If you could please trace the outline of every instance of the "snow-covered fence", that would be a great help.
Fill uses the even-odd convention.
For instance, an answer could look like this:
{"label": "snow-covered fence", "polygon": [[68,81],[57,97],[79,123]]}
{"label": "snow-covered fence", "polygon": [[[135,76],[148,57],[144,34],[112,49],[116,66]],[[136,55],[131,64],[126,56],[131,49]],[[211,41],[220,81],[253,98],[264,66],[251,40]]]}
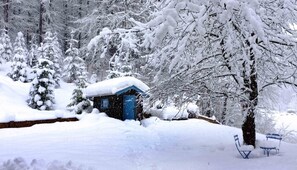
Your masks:
{"label": "snow-covered fence", "polygon": [[60,118],[52,119],[38,120],[22,121],[12,121],[4,123],[0,123],[0,129],[3,128],[15,128],[28,127],[32,126],[36,124],[52,123],[59,122],[68,122],[77,121],[79,120],[75,117],[71,117],[73,118]]}

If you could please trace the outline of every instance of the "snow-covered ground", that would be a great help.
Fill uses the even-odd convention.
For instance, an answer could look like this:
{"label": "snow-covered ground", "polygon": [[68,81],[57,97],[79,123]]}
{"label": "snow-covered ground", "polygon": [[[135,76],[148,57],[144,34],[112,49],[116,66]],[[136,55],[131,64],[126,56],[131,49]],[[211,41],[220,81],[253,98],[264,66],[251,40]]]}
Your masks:
{"label": "snow-covered ground", "polygon": [[[85,116],[78,122],[36,125],[30,128],[12,129],[0,129],[1,138],[0,143],[1,148],[0,157],[0,162],[7,162],[8,160],[20,157],[24,159],[28,166],[35,160],[40,161],[43,169],[57,161],[62,165],[66,166],[69,161],[76,165],[72,167],[79,167],[86,169],[90,167],[94,169],[205,169],[282,169],[293,170],[297,169],[297,149],[296,145],[282,142],[279,154],[272,153],[269,157],[263,155],[263,151],[258,148],[252,152],[249,160],[242,159],[236,149],[234,143],[233,134],[241,134],[240,129],[219,125],[211,124],[202,120],[171,121],[162,121],[156,118],[151,118],[145,121],[141,127],[137,121],[121,121],[105,117],[104,114],[91,114]],[[257,135],[258,140],[264,140],[264,135]]]}
{"label": "snow-covered ground", "polygon": [[[222,169],[234,170],[241,169],[265,169],[269,170],[276,169],[297,170],[297,145],[284,142],[281,143],[280,153],[272,152],[270,157],[265,156],[262,150],[257,148],[252,152],[248,160],[242,159],[235,147],[233,135],[238,133],[242,142],[241,129],[209,123],[205,121],[196,119],[180,121],[163,121],[155,117],[140,122],[136,121],[122,121],[106,117],[103,113],[97,114],[93,113],[80,116],[80,121],[49,124],[41,124],[26,128],[12,129],[0,129],[0,169],[18,170],[29,169],[71,170],[86,169],[141,169],[156,170],[163,169],[167,170],[182,169],[207,169],[211,170]],[[56,111],[38,111],[27,107],[26,100],[30,85],[18,82],[13,82],[0,71],[0,121],[52,118],[69,115],[74,116],[66,110],[66,106],[70,101],[71,94],[74,86],[63,82],[61,88],[55,91],[56,99]],[[293,117],[296,121],[297,117],[278,114],[276,118],[282,125],[292,120],[290,128],[297,130],[297,126],[293,126]],[[257,141],[265,140],[265,136],[257,134]]]}

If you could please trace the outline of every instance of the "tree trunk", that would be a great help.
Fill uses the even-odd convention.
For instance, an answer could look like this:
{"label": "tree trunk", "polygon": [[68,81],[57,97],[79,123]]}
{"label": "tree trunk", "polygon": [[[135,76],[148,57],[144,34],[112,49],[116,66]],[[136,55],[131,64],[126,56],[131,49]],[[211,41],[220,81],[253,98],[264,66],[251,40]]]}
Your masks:
{"label": "tree trunk", "polygon": [[64,33],[63,38],[64,38],[63,47],[64,51],[66,51],[68,46],[68,42],[67,41],[69,37],[68,30],[68,21],[69,23],[68,19],[69,20],[68,16],[70,12],[67,10],[69,10],[68,5],[68,1],[64,1],[63,8],[64,8],[63,12],[65,16],[64,26],[64,30],[63,35]]}
{"label": "tree trunk", "polygon": [[[246,117],[244,122],[242,126],[243,136],[244,141],[246,144],[255,146],[256,137],[255,128],[255,112],[258,102],[258,90],[257,77],[256,64],[256,60],[255,55],[250,43],[247,39],[246,44],[249,48],[249,57],[250,55],[249,61],[250,65],[249,66],[250,68],[249,77],[245,74],[246,72],[245,65],[244,68],[244,75],[245,75],[244,79],[244,83],[246,96],[248,100],[245,104],[242,111],[246,111]],[[252,33],[251,35],[252,37],[256,34]],[[246,64],[245,61],[244,64]]]}
{"label": "tree trunk", "polygon": [[[78,10],[79,14],[78,12],[79,19],[82,19],[82,8],[83,2],[82,1],[84,0],[80,0],[79,3],[79,12]],[[78,49],[82,48],[81,47],[81,42],[82,36],[80,31],[79,30],[78,37]]]}
{"label": "tree trunk", "polygon": [[226,94],[223,98],[223,108],[221,118],[221,122],[224,126],[226,124],[226,120],[227,110],[227,105],[228,97]]}
{"label": "tree trunk", "polygon": [[40,44],[43,40],[43,31],[44,33],[43,28],[44,20],[43,15],[45,11],[44,4],[43,0],[40,0],[40,4],[39,15],[39,42]]}
{"label": "tree trunk", "polygon": [[[29,28],[31,27],[29,26],[28,30],[27,28],[26,31],[26,45],[27,43],[30,47],[31,43],[31,37],[30,33],[31,33]],[[31,19],[31,13],[29,12],[27,12],[28,17],[27,18],[27,23],[31,23],[30,17]]]}
{"label": "tree trunk", "polygon": [[4,11],[4,17],[3,15],[4,19],[4,27],[7,32],[8,30],[8,24],[9,20],[8,22],[9,12],[9,0],[3,0],[4,4],[3,9],[4,7],[3,13]]}
{"label": "tree trunk", "polygon": [[243,138],[245,144],[249,145],[253,145],[255,148],[255,125],[254,110],[252,109],[248,109],[248,112],[244,122],[242,126]]}

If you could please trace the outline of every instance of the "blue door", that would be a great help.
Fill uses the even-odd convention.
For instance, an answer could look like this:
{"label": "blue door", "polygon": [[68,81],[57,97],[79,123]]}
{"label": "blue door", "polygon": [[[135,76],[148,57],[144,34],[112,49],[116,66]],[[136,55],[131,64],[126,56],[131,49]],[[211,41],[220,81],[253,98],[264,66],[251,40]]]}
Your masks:
{"label": "blue door", "polygon": [[135,113],[136,107],[136,96],[134,95],[124,95],[123,98],[123,120],[130,119],[135,119],[136,117]]}

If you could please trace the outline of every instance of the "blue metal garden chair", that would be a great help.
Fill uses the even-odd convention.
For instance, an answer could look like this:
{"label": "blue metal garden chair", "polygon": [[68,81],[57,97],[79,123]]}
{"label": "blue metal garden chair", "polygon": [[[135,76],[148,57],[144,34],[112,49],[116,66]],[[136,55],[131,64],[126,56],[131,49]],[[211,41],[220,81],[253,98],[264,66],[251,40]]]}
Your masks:
{"label": "blue metal garden chair", "polygon": [[249,156],[252,151],[253,149],[254,151],[254,146],[250,145],[242,145],[240,144],[238,135],[234,135],[235,144],[237,149],[240,154],[244,159],[248,159]]}
{"label": "blue metal garden chair", "polygon": [[276,144],[276,150],[275,148],[277,154],[279,151],[282,138],[282,135],[274,133],[267,133],[266,136],[266,140],[271,140],[272,139],[278,141],[278,147]]}

